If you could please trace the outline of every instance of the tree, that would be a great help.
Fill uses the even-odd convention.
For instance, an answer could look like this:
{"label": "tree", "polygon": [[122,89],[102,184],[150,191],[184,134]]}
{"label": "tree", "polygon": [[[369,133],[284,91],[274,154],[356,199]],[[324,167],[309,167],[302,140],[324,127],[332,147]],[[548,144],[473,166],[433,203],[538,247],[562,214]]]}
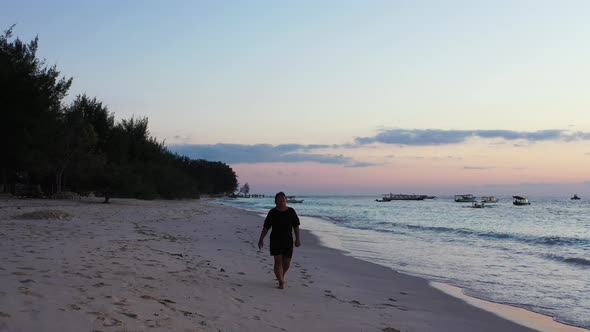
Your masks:
{"label": "tree", "polygon": [[248,183],[245,183],[241,188],[240,186],[239,193],[239,194],[248,195],[249,191],[250,191],[250,187]]}
{"label": "tree", "polygon": [[[171,153],[164,144],[148,134],[148,118],[130,119],[115,123],[114,117],[100,101],[79,94],[69,106],[63,106],[62,102],[73,80],[61,77],[55,66],[49,67],[36,56],[38,37],[27,44],[12,36],[12,26],[0,37],[0,120],[0,169],[4,190],[9,191],[8,183],[25,182],[42,185],[51,192],[61,191],[65,186],[76,192],[95,191],[104,193],[106,202],[111,197],[131,197],[147,199],[159,197],[168,198],[199,197],[200,193],[215,194],[235,191],[238,186],[236,174],[229,166],[221,162],[194,160]],[[245,193],[249,193],[249,187],[246,183]]]}
{"label": "tree", "polygon": [[44,61],[37,58],[38,38],[33,39],[29,44],[23,43],[19,38],[12,39],[12,33],[13,25],[0,36],[0,115],[2,119],[0,126],[0,166],[5,187],[10,178],[14,179],[16,174],[20,173],[35,174],[39,175],[45,171],[43,166],[49,163],[47,152],[54,141],[62,107],[61,103],[72,83],[72,79],[61,78],[55,66],[47,67]]}

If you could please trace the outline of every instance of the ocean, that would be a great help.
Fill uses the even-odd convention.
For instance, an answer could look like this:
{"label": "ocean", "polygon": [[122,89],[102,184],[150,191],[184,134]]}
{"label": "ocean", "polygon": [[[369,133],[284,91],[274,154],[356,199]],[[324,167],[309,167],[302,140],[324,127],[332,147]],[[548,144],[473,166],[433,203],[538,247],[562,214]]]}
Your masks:
{"label": "ocean", "polygon": [[[305,201],[301,204],[289,204],[300,216],[302,227],[317,235],[325,245],[346,251],[350,256],[389,267],[400,272],[462,288],[467,295],[485,300],[519,307],[549,316],[562,323],[590,329],[590,199],[572,200],[568,197],[531,199],[531,206],[513,206],[511,197],[500,197],[497,204],[486,204],[486,208],[470,208],[470,203],[457,203],[450,197],[439,197],[433,200],[376,202],[377,196],[309,196],[296,196]],[[274,205],[273,196],[263,198],[217,199],[219,203],[257,212],[264,216]]]}

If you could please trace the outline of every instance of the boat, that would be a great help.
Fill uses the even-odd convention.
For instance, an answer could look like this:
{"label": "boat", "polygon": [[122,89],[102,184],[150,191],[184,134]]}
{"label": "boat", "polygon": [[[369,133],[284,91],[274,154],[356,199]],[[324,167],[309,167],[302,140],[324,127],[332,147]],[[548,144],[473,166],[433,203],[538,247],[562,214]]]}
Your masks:
{"label": "boat", "polygon": [[423,200],[427,198],[429,196],[424,195],[408,194],[395,194],[389,193],[391,194],[383,194],[382,197],[383,195],[382,201],[403,200]]}
{"label": "boat", "polygon": [[573,194],[575,195],[570,198],[572,200],[580,200],[580,198],[577,194]]}
{"label": "boat", "polygon": [[518,205],[520,206],[525,205],[529,205],[531,204],[527,198],[520,196],[513,196],[513,205]]}
{"label": "boat", "polygon": [[481,202],[484,203],[497,203],[498,201],[498,199],[494,196],[482,196],[481,198]]}
{"label": "boat", "polygon": [[483,201],[480,203],[479,203],[476,201],[474,201],[470,207],[473,208],[483,208],[485,207],[485,203]]}
{"label": "boat", "polygon": [[287,203],[303,203],[304,200],[296,199],[295,196],[286,196],[287,200]]}
{"label": "boat", "polygon": [[471,194],[461,194],[457,195],[454,195],[454,201],[457,202],[475,202],[476,198],[476,197]]}
{"label": "boat", "polygon": [[388,202],[391,200],[385,199],[375,199],[376,202]]}

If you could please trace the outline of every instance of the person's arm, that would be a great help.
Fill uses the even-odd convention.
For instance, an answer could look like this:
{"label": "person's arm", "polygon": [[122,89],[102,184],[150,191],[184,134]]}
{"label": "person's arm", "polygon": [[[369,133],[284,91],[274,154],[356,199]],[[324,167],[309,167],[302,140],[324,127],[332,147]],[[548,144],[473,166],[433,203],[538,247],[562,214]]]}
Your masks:
{"label": "person's arm", "polygon": [[300,234],[300,230],[298,225],[297,227],[294,228],[295,236],[295,246],[297,247],[301,246]]}
{"label": "person's arm", "polygon": [[268,231],[268,229],[264,227],[263,227],[259,240],[258,245],[259,249],[262,249],[264,245],[264,244],[263,240],[266,235]]}

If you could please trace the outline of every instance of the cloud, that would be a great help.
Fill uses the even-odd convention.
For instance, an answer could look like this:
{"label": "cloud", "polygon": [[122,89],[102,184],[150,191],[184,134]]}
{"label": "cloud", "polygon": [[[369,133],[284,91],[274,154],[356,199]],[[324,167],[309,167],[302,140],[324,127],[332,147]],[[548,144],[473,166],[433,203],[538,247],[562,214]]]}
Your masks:
{"label": "cloud", "polygon": [[527,132],[503,130],[451,130],[429,129],[390,129],[382,131],[375,136],[371,137],[359,137],[355,139],[356,143],[361,145],[374,143],[395,144],[419,146],[442,145],[464,143],[467,139],[475,137],[486,138],[498,138],[506,140],[525,140],[531,142],[560,140],[565,141],[590,140],[590,133],[578,132],[570,132],[563,130],[543,130],[532,132]]}
{"label": "cloud", "polygon": [[207,144],[203,145],[191,144],[184,144],[182,145],[171,145],[168,147],[170,151],[186,156],[193,159],[202,159],[226,162],[230,164],[249,163],[266,163],[285,162],[289,163],[304,162],[314,162],[326,164],[353,165],[357,163],[354,159],[341,155],[325,154],[303,153],[318,149],[325,149],[331,147],[330,145],[312,145],[284,144],[275,146],[268,144],[243,145],[241,144]]}
{"label": "cloud", "polygon": [[354,162],[354,163],[346,165],[345,166],[345,167],[352,168],[360,168],[369,167],[373,166],[382,165],[382,164],[371,163],[367,162]]}
{"label": "cloud", "polygon": [[[433,146],[463,143],[471,138],[477,137],[487,139],[501,139],[512,142],[514,147],[523,147],[539,141],[567,141],[590,140],[590,133],[559,130],[542,130],[531,132],[527,132],[504,130],[452,130],[430,129],[384,129],[374,137],[359,137],[355,139],[353,144],[282,144],[278,145],[264,144],[247,145],[243,144],[173,144],[168,146],[169,150],[193,159],[202,159],[225,162],[230,164],[251,163],[274,163],[283,162],[288,163],[311,162],[340,165],[353,168],[369,167],[383,164],[360,161],[344,155],[327,153],[326,150],[337,149],[342,150],[378,148],[374,145],[367,145],[372,143],[395,144],[401,147],[416,146]],[[432,160],[452,159],[461,161],[460,157],[449,156],[435,158]],[[473,170],[481,168],[466,165],[465,169]],[[396,158],[392,154],[385,158]],[[423,156],[415,158],[425,159]]]}
{"label": "cloud", "polygon": [[495,168],[493,167],[487,167],[471,166],[464,166],[464,168],[462,169],[469,170],[487,170]]}

